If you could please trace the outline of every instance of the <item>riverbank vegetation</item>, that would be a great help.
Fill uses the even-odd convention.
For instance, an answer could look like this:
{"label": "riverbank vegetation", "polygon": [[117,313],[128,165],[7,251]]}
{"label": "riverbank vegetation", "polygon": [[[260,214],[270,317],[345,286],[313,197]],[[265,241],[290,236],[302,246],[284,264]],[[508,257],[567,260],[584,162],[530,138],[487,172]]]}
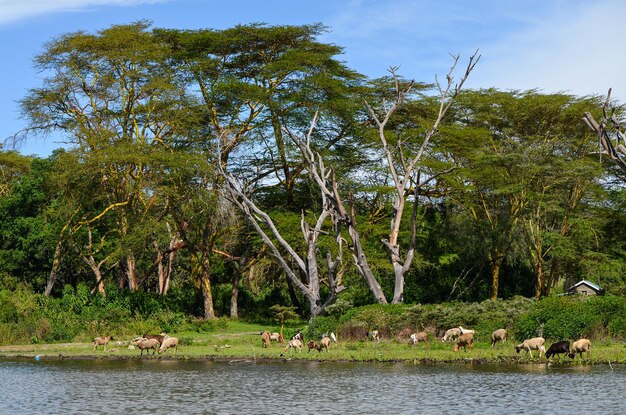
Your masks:
{"label": "riverbank vegetation", "polygon": [[[15,135],[15,142],[48,134],[60,134],[69,145],[46,158],[30,157],[0,147],[0,344],[84,341],[110,332],[120,339],[147,332],[210,333],[237,320],[273,325],[272,307],[294,307],[312,337],[330,330],[358,344],[365,330],[377,329],[389,340],[403,330],[438,330],[460,325],[478,329],[480,342],[495,328],[506,327],[516,339],[542,334],[551,339],[580,337],[614,340],[625,339],[626,218],[620,106],[601,97],[532,91],[464,90],[464,81],[480,68],[479,55],[451,60],[452,69],[439,81],[406,79],[393,67],[386,78],[368,79],[340,60],[342,48],[318,40],[326,29],[320,25],[288,26],[245,25],[223,30],[183,30],[155,28],[145,21],[90,33],[70,33],[50,41],[34,60],[44,79],[40,86],[26,92],[20,104],[30,128]],[[600,284],[608,295],[589,299],[558,296],[582,278]],[[589,120],[605,118],[601,129]]]}
{"label": "riverbank vegetation", "polygon": [[[447,328],[462,326],[476,330],[476,342],[489,344],[491,333],[498,328],[507,328],[510,341],[520,341],[526,338],[542,336],[549,341],[568,339],[572,341],[584,337],[597,341],[618,342],[626,340],[626,297],[608,296],[555,296],[538,300],[518,297],[508,300],[489,300],[473,303],[456,302],[436,304],[423,304],[373,305],[354,307],[340,300],[331,311],[335,314],[308,321],[289,319],[286,324],[285,336],[288,340],[298,328],[310,339],[318,339],[322,333],[335,332],[342,341],[359,342],[366,339],[368,331],[378,330],[383,339],[407,343],[409,334],[419,331],[427,331],[432,341],[436,342]],[[261,330],[280,332],[282,320],[271,312],[247,323],[226,318],[204,321],[180,310],[177,303],[165,303],[159,296],[111,289],[107,298],[91,295],[86,285],[80,285],[76,291],[68,285],[60,299],[36,293],[23,287],[12,291],[0,289],[0,345],[21,344],[88,342],[97,336],[112,334],[117,339],[129,339],[145,333],[184,333],[183,342],[190,343],[212,333],[242,333],[249,330],[248,324],[254,323],[258,335]],[[253,342],[260,344],[260,337],[256,336]]]}

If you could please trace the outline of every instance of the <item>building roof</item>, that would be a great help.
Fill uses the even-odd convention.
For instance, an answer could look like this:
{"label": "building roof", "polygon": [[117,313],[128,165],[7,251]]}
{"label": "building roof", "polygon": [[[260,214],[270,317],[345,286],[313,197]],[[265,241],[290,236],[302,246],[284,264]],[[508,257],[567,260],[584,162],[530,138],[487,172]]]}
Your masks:
{"label": "building roof", "polygon": [[596,284],[584,279],[583,279],[569,288],[568,287],[568,291],[573,290],[576,288],[581,285],[586,285],[593,289],[597,292],[599,292],[601,291],[601,287]]}

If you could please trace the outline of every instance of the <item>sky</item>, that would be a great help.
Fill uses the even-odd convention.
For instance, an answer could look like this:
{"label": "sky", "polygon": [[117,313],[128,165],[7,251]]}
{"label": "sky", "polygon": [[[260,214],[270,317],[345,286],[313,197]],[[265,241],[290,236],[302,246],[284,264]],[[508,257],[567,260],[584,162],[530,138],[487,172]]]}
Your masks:
{"label": "sky", "polygon": [[[33,58],[44,50],[45,43],[64,34],[80,31],[94,33],[115,24],[125,24],[147,19],[156,27],[182,29],[221,29],[254,22],[272,25],[294,25],[323,23],[329,30],[318,40],[340,46],[345,50],[339,58],[351,68],[372,78],[386,75],[390,66],[399,66],[399,75],[422,82],[433,82],[436,75],[444,78],[452,62],[451,54],[459,54],[461,68],[477,49],[482,57],[464,87],[510,90],[536,89],[546,93],[564,92],[576,95],[604,94],[613,87],[613,96],[622,101],[626,94],[626,55],[622,47],[626,34],[626,1],[614,0],[315,0],[126,0],[0,0],[0,143],[28,126],[21,117],[18,101],[26,95],[29,89],[41,86],[43,77],[33,66]],[[56,148],[66,146],[60,136],[32,137],[16,149],[23,154],[47,157]]]}

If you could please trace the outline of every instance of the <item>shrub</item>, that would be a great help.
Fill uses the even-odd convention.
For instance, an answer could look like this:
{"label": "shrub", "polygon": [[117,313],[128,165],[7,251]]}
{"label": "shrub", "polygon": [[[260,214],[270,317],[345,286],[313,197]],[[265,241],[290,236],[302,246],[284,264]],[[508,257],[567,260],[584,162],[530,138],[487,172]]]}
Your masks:
{"label": "shrub", "polygon": [[563,296],[561,297],[550,297],[537,302],[533,308],[517,320],[516,327],[516,339],[521,340],[540,335],[552,341],[568,339],[573,340],[583,337],[593,338],[602,336],[606,333],[612,337],[623,338],[625,334],[624,324],[620,322],[626,311],[626,298],[607,296],[597,297]]}
{"label": "shrub", "polygon": [[336,317],[332,316],[326,317],[317,317],[309,324],[308,328],[307,337],[309,338],[318,339],[324,333],[336,332],[338,325],[338,321]]}

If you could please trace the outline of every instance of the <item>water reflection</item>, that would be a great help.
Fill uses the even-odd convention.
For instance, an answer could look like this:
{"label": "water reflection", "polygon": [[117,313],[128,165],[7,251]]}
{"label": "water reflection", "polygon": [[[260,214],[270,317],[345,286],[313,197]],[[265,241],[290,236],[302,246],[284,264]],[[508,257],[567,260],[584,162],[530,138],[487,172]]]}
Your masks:
{"label": "water reflection", "polygon": [[197,361],[151,360],[0,362],[0,376],[6,380],[0,390],[0,408],[7,413],[23,414],[42,413],[107,413],[116,412],[151,413],[223,414],[244,413],[250,414],[320,412],[349,414],[376,413],[410,414],[421,413],[435,414],[459,413],[459,402],[463,405],[463,413],[498,414],[516,412],[528,414],[549,413],[626,413],[626,368],[598,366],[520,365],[503,366],[487,365],[439,365],[324,363],[320,362],[254,363],[239,362],[234,364]]}

